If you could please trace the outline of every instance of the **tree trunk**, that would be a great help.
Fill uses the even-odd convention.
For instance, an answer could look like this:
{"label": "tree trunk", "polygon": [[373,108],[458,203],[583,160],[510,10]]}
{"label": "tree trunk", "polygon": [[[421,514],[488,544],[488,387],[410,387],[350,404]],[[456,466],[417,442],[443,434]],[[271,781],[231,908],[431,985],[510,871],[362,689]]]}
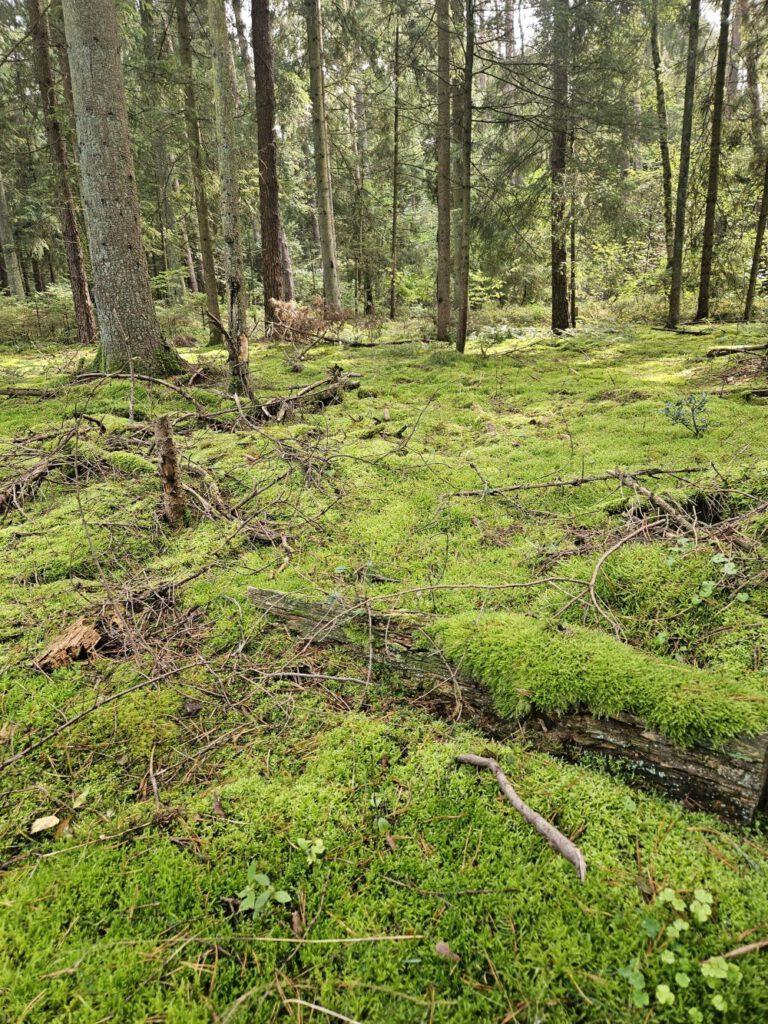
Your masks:
{"label": "tree trunk", "polygon": [[453,288],[452,293],[453,307],[458,316],[460,300],[460,290],[459,286],[460,272],[462,217],[463,145],[464,116],[463,107],[464,100],[463,63],[459,58],[459,54],[464,55],[465,19],[465,11],[461,0],[451,0],[451,16],[453,28],[453,49],[451,87],[451,121],[452,141],[451,196],[452,258]]}
{"label": "tree trunk", "polygon": [[8,287],[11,295],[20,299],[24,299],[25,293],[21,266],[15,240],[12,221],[8,206],[2,175],[0,172],[0,244],[2,248]]}
{"label": "tree trunk", "polygon": [[743,318],[745,322],[749,322],[752,318],[757,281],[762,254],[766,225],[768,218],[768,158],[765,163],[763,184],[756,233],[747,291]]}
{"label": "tree trunk", "polygon": [[183,79],[185,123],[191,169],[198,232],[211,345],[220,345],[224,339],[220,326],[221,318],[219,307],[209,210],[203,168],[202,147],[193,77],[191,39],[186,0],[176,0],[178,39],[178,52]]}
{"label": "tree trunk", "polygon": [[745,40],[743,51],[750,105],[750,127],[755,163],[761,169],[764,161],[764,145],[762,104],[758,68],[758,40],[751,18],[749,0],[740,0],[741,19],[743,24]]}
{"label": "tree trunk", "polygon": [[719,185],[725,85],[730,38],[730,26],[731,0],[721,0],[721,17],[713,100],[713,108],[708,181],[703,234],[698,303],[696,316],[697,320],[708,319],[710,312],[711,279]]}
{"label": "tree trunk", "polygon": [[726,89],[729,106],[733,109],[738,101],[739,95],[739,85],[742,38],[742,0],[737,0],[733,8],[728,71]]}
{"label": "tree trunk", "polygon": [[[576,212],[576,195],[575,182],[571,182],[570,194],[569,231],[570,236],[569,269],[569,321],[572,328],[577,326],[578,309],[577,294],[577,235]],[[570,130],[569,149],[569,159],[573,168],[575,149],[575,131],[572,123]]]}
{"label": "tree trunk", "polygon": [[221,183],[221,212],[223,235],[226,251],[226,279],[225,284],[228,314],[228,335],[227,342],[231,389],[236,393],[250,394],[248,337],[246,328],[247,302],[244,279],[244,265],[241,234],[238,155],[235,131],[236,115],[236,83],[234,63],[230,48],[224,0],[208,0],[208,14],[212,48],[219,171]]}
{"label": "tree trunk", "polygon": [[471,185],[472,127],[473,120],[472,101],[472,89],[474,69],[475,25],[475,0],[466,0],[466,39],[462,107],[463,119],[462,134],[461,227],[457,285],[458,295],[456,338],[456,350],[460,353],[464,353],[467,333],[469,292]]}
{"label": "tree trunk", "polygon": [[389,311],[390,320],[394,320],[396,316],[396,288],[398,241],[399,189],[399,114],[400,68],[400,34],[399,23],[395,25],[394,64],[393,72],[394,82],[393,154],[392,175],[392,208],[391,231],[390,270]]}
{"label": "tree trunk", "polygon": [[[232,0],[233,9],[238,47],[244,71],[248,99],[251,107],[255,109],[257,98],[256,90],[254,62],[249,51],[247,35],[242,12],[242,0]],[[256,27],[255,3],[252,8],[252,31],[255,37]],[[254,38],[254,60],[258,63]]]}
{"label": "tree trunk", "polygon": [[148,129],[151,135],[151,146],[153,161],[153,179],[157,219],[162,247],[162,264],[166,279],[161,292],[167,304],[174,305],[183,299],[183,285],[180,275],[181,259],[175,237],[175,218],[168,189],[169,173],[169,160],[165,137],[166,128],[157,117],[162,111],[157,64],[160,55],[156,47],[153,12],[150,3],[145,0],[140,5],[140,18],[145,69],[142,78],[142,92]]}
{"label": "tree trunk", "polygon": [[252,0],[252,22],[254,65],[256,78],[256,104],[259,168],[259,195],[262,253],[262,273],[266,323],[272,322],[275,315],[273,301],[283,298],[283,261],[281,257],[281,228],[279,208],[279,190],[277,174],[275,131],[275,98],[270,8],[268,0]]}
{"label": "tree trunk", "polygon": [[680,317],[683,259],[686,211],[690,166],[698,45],[701,0],[690,0],[686,75],[683,116],[681,135],[681,146],[677,190],[669,304],[667,324],[670,328],[677,327]]}
{"label": "tree trunk", "polygon": [[673,253],[674,221],[672,190],[672,172],[669,143],[669,132],[659,33],[658,0],[652,0],[650,32],[651,38],[651,49],[655,81],[658,134],[662,170],[665,240],[668,269],[671,264]]}
{"label": "tree trunk", "polygon": [[332,315],[339,315],[341,306],[336,247],[336,235],[333,202],[324,78],[322,24],[320,0],[305,0],[305,12],[308,36],[308,60],[309,64],[316,189],[322,263],[325,306]]}
{"label": "tree trunk", "polygon": [[64,25],[69,57],[80,162],[83,204],[94,279],[96,308],[101,345],[101,365],[109,372],[131,369],[157,376],[180,370],[179,356],[164,342],[153,305],[146,255],[142,244],[140,212],[133,157],[128,132],[124,79],[120,51],[120,30],[114,0],[63,0]]}
{"label": "tree trunk", "polygon": [[436,287],[437,337],[440,341],[448,340],[450,321],[451,236],[450,123],[450,13],[449,0],[436,0],[436,10],[438,42],[437,97],[437,277]]}
{"label": "tree trunk", "polygon": [[71,186],[68,152],[61,127],[50,59],[50,39],[47,19],[39,0],[27,0],[27,9],[33,48],[35,74],[40,92],[45,131],[56,178],[59,207],[59,215],[69,274],[79,345],[93,345],[97,339],[96,320],[89,289],[73,191]]}
{"label": "tree trunk", "polygon": [[555,0],[552,48],[552,86],[553,90],[552,133],[550,156],[551,198],[551,315],[552,331],[559,333],[569,327],[570,317],[568,294],[567,250],[566,183],[568,120],[570,7],[569,0]]}

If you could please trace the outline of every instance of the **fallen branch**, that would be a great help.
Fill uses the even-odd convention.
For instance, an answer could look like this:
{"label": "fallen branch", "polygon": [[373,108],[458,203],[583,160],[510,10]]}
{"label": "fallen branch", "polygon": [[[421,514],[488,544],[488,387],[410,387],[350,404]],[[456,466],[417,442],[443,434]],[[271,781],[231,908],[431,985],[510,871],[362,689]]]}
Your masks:
{"label": "fallen branch", "polygon": [[709,359],[731,355],[736,355],[768,351],[768,345],[761,345],[725,346],[713,347],[707,351],[706,356]]}
{"label": "fallen branch", "polygon": [[586,861],[580,849],[554,826],[526,804],[519,796],[495,759],[469,754],[456,756],[456,762],[489,770],[494,776],[502,793],[523,818],[541,835],[545,838],[551,847],[573,865],[582,883],[584,882],[586,873]]}
{"label": "fallen branch", "polygon": [[[602,474],[585,477],[585,476],[567,479],[558,479],[536,483],[511,485],[499,487],[487,486],[483,488],[465,490],[453,492],[452,496],[459,497],[482,496],[524,491],[555,489],[567,487],[577,487],[593,483],[614,480],[619,480],[629,475],[626,470],[616,469]],[[631,475],[633,479],[642,478],[654,478],[665,475],[674,476],[680,476],[701,473],[706,471],[707,467],[689,467],[677,469],[651,468],[634,471]]]}
{"label": "fallen branch", "polygon": [[[722,955],[724,959],[733,959],[746,954],[764,949],[768,949],[768,938],[756,941],[735,948]],[[702,962],[708,962],[706,960]]]}

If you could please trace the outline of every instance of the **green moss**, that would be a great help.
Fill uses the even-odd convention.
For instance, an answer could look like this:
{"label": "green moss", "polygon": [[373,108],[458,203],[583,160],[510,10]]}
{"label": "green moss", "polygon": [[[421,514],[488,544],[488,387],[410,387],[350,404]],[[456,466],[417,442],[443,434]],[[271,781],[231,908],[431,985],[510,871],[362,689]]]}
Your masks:
{"label": "green moss", "polygon": [[467,613],[442,621],[433,629],[448,657],[464,671],[487,686],[500,715],[519,719],[533,710],[555,714],[582,707],[603,718],[622,712],[630,712],[680,745],[702,740],[718,743],[742,734],[755,734],[768,731],[768,683],[758,675],[733,678],[724,673],[710,672],[652,657],[595,630],[574,626],[558,631],[524,615]]}

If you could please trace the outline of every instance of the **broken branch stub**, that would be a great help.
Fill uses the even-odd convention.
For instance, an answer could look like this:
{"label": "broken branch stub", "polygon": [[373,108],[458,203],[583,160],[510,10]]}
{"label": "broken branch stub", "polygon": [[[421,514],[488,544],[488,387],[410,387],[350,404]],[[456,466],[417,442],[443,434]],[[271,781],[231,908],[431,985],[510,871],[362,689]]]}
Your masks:
{"label": "broken branch stub", "polygon": [[155,436],[158,450],[159,470],[161,482],[165,517],[172,526],[182,525],[184,519],[185,507],[184,488],[181,480],[176,447],[173,439],[170,418],[164,414],[155,423]]}

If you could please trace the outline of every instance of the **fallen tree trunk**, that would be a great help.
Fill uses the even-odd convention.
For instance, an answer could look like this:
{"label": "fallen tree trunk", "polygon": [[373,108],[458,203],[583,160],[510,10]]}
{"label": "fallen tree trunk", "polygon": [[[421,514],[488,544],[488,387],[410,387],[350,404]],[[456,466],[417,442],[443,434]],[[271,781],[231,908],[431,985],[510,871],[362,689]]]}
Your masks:
{"label": "fallen tree trunk", "polygon": [[707,351],[706,356],[708,359],[725,356],[765,352],[768,350],[768,346],[764,345],[743,345],[741,346],[725,346],[713,347]]}
{"label": "fallen tree trunk", "polygon": [[448,662],[410,612],[383,613],[373,612],[367,604],[349,605],[336,598],[321,602],[275,591],[249,588],[248,595],[253,604],[309,644],[345,644],[359,647],[372,664],[392,671],[407,688],[422,697],[434,713],[453,720],[459,717],[471,722],[496,739],[509,739],[522,733],[538,749],[574,760],[585,752],[597,753],[633,769],[632,775],[641,785],[659,790],[691,807],[747,823],[765,806],[768,786],[768,735],[735,738],[721,748],[701,742],[682,749],[629,713],[600,719],[579,708],[554,718],[534,713],[524,723],[502,718],[495,710],[486,688]]}

